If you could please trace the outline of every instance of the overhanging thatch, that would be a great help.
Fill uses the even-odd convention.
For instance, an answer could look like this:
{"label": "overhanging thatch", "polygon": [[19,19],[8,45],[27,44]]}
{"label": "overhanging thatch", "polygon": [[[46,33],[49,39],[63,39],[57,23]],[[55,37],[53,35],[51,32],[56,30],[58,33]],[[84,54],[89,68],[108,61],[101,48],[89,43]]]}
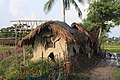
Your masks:
{"label": "overhanging thatch", "polygon": [[99,31],[99,29],[98,29],[91,31],[86,30],[84,27],[79,24],[75,23],[72,23],[71,26],[72,28],[76,29],[81,32],[84,32],[90,39],[92,43],[96,43],[98,39]]}
{"label": "overhanging thatch", "polygon": [[51,33],[53,35],[47,35],[50,36],[59,36],[64,39],[69,43],[81,43],[86,39],[84,34],[72,28],[67,24],[63,22],[59,21],[49,21],[47,22],[46,22],[42,24],[36,28],[32,31],[19,42],[18,46],[23,46],[24,44],[27,45],[34,45],[35,37],[38,36],[42,36],[40,37],[44,36],[44,33],[49,33],[47,34]]}

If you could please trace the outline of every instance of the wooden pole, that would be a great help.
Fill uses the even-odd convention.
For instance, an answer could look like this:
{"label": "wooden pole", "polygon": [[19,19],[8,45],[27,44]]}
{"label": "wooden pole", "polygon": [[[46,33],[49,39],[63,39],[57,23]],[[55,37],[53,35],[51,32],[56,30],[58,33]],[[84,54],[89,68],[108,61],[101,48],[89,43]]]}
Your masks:
{"label": "wooden pole", "polygon": [[16,28],[17,30],[17,24],[15,27],[15,55],[17,51],[16,52],[17,48],[16,50],[17,38],[17,33]]}
{"label": "wooden pole", "polygon": [[43,50],[42,53],[42,74],[40,75],[43,75]]}
{"label": "wooden pole", "polygon": [[25,49],[25,46],[23,44],[23,61],[24,65],[26,61]]}

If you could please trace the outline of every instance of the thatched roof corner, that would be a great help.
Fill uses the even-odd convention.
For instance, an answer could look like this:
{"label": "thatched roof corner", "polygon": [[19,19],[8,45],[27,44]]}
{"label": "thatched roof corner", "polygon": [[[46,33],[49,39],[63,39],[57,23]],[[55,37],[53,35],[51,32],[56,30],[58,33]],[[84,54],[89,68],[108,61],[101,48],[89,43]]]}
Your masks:
{"label": "thatched roof corner", "polygon": [[86,29],[84,29],[86,28],[77,23],[72,23],[71,26],[72,28],[76,29],[81,32],[84,32],[90,39],[92,43],[96,43],[98,39],[99,33],[99,28],[94,29],[93,31],[89,31]]}
{"label": "thatched roof corner", "polygon": [[72,28],[75,28],[77,23],[73,22],[71,25]]}
{"label": "thatched roof corner", "polygon": [[84,32],[84,30],[89,31],[84,28],[86,27],[84,27],[78,23],[75,23],[75,22],[71,24],[71,27],[80,31]]}
{"label": "thatched roof corner", "polygon": [[46,34],[44,33],[48,34],[51,34],[55,36],[58,36],[64,39],[69,43],[79,43],[79,42],[84,40],[83,37],[84,35],[78,31],[72,28],[67,24],[63,22],[59,21],[48,21],[40,25],[32,31],[19,42],[18,46],[21,47],[24,45],[34,45],[35,38],[36,36],[40,36],[41,38]]}
{"label": "thatched roof corner", "polygon": [[35,40],[34,36],[33,36],[30,34],[28,34],[28,35],[24,37],[20,42],[19,40],[18,47],[22,47],[24,45],[34,45],[34,38]]}

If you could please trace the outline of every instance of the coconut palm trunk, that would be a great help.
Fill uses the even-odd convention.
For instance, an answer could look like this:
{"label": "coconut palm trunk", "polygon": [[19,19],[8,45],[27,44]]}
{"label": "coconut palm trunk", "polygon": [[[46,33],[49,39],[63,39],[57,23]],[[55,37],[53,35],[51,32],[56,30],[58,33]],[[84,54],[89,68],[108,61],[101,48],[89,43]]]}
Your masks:
{"label": "coconut palm trunk", "polygon": [[65,11],[64,0],[62,0],[62,5],[63,9],[62,13],[63,11],[63,17],[62,15],[63,18],[64,23],[65,21]]}

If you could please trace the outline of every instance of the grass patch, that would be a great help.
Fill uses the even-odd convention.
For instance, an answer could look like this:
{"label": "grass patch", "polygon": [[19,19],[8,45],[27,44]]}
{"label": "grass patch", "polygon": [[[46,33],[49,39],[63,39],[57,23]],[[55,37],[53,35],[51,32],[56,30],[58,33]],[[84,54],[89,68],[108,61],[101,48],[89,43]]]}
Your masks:
{"label": "grass patch", "polygon": [[106,50],[108,50],[112,52],[120,52],[120,46],[116,45],[105,45],[104,48]]}
{"label": "grass patch", "polygon": [[[58,65],[60,69],[57,70],[61,70],[63,71],[57,71],[56,67],[58,66],[55,66],[54,68],[54,64],[50,62],[45,61],[33,62],[29,61],[31,58],[31,56],[27,55],[32,53],[32,48],[30,45],[29,47],[25,47],[26,53],[26,64],[23,63],[23,55],[22,53],[17,55],[17,54],[13,56],[14,55],[9,56],[3,60],[1,61],[0,62],[0,75],[4,75],[6,78],[6,80],[10,80],[23,79],[25,80],[26,79],[29,77],[31,77],[35,78],[43,76],[43,77],[46,76],[49,78],[51,78],[51,76],[56,75],[58,78],[59,72],[61,72],[61,79],[59,80],[65,80],[66,76],[65,78],[65,71],[64,67],[63,66],[64,64],[64,62],[59,63],[59,65]],[[77,60],[77,63],[76,63],[70,67],[75,66],[71,69],[70,78],[69,80],[89,80],[89,76],[83,75],[79,73],[83,71],[85,73],[89,71],[89,67],[90,67],[95,63],[95,59],[93,58],[89,59],[85,54],[82,54],[76,57]],[[8,51],[10,51],[14,49],[14,47],[6,46],[2,47],[0,47],[0,49],[2,53]],[[43,80],[47,80],[49,79],[45,79]],[[63,67],[62,69],[61,67],[62,67]],[[51,80],[53,80],[52,78]]]}
{"label": "grass patch", "polygon": [[7,52],[12,50],[16,48],[15,47],[5,46],[0,46],[0,52]]}
{"label": "grass patch", "polygon": [[113,72],[113,77],[114,75],[115,80],[120,80],[120,67],[116,67],[118,68],[115,68]]}
{"label": "grass patch", "polygon": [[[53,67],[55,66],[50,62],[43,61],[35,62],[26,62],[26,64],[22,64],[22,60],[21,62],[22,56],[18,57],[19,56],[11,56],[7,58],[6,59],[1,61],[0,64],[0,75],[3,75],[4,74],[6,78],[6,80],[14,80],[21,79],[26,80],[29,78],[27,77],[37,78],[43,76],[47,76],[46,79],[42,79],[44,80],[48,80],[48,78],[53,78],[50,80],[53,80],[54,76],[53,76],[54,74],[57,79],[59,72],[58,70],[60,69],[57,69],[57,66]],[[88,76],[80,75],[80,71],[79,73],[74,71],[70,74],[70,79],[68,80],[89,80],[89,77]],[[64,80],[66,78],[64,70],[62,70],[60,80]]]}

